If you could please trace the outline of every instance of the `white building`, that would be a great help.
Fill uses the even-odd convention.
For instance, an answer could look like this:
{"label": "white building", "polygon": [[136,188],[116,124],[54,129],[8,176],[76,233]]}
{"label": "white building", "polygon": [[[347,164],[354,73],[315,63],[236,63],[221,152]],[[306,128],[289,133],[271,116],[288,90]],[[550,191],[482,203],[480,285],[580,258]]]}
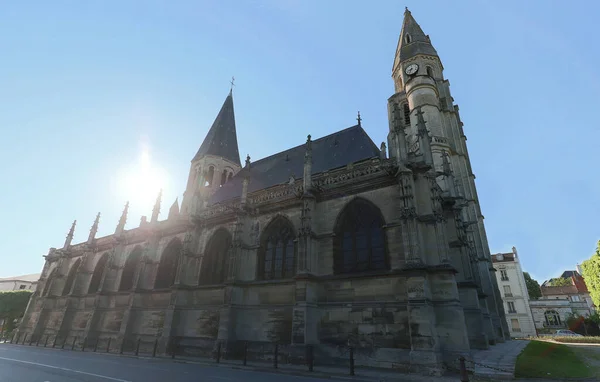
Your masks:
{"label": "white building", "polygon": [[40,277],[40,272],[35,274],[31,274],[18,276],[14,277],[4,278],[0,278],[0,291],[9,291],[26,290],[35,291],[38,281]]}
{"label": "white building", "polygon": [[542,296],[539,300],[531,301],[530,305],[538,333],[551,333],[558,329],[575,329],[567,327],[567,319],[572,315],[586,317],[592,314],[596,310],[584,280],[580,273],[574,270],[564,271],[560,278],[570,280],[570,285],[553,286],[549,280],[545,281],[541,286],[541,290]]}
{"label": "white building", "polygon": [[505,310],[506,318],[511,337],[521,337],[536,336],[536,332],[529,301],[529,297],[521,265],[518,259],[516,248],[514,246],[511,253],[500,253],[492,255],[492,260],[498,285],[502,298]]}

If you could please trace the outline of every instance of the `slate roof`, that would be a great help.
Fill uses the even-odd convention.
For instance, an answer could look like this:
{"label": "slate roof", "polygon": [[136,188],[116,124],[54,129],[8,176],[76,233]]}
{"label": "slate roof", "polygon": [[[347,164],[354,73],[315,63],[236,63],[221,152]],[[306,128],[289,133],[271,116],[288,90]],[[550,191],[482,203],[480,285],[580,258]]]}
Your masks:
{"label": "slate roof", "polygon": [[[437,56],[437,52],[431,43],[429,37],[425,34],[408,9],[405,11],[403,23],[399,39],[394,64],[394,70],[400,61],[404,61],[418,54],[432,55]],[[408,33],[411,38],[410,43],[406,43],[405,37]]]}
{"label": "slate roof", "polygon": [[571,270],[569,271],[564,271],[560,277],[563,278],[570,278],[573,276],[577,277],[581,277],[581,276],[577,271]]}
{"label": "slate roof", "polygon": [[[361,126],[356,125],[312,141],[312,175],[322,172],[345,166],[350,163],[356,162],[370,158],[379,157],[380,151]],[[297,180],[303,177],[304,159],[306,149],[304,144],[297,146],[251,163],[250,180],[248,188],[249,193],[288,182],[291,175]],[[215,193],[210,200],[210,204],[219,203],[237,197],[241,195],[243,175],[244,171],[241,171]]]}
{"label": "slate roof", "polygon": [[192,162],[206,155],[212,155],[221,157],[231,161],[241,166],[237,141],[233,101],[231,91],[223,103],[222,107],[197,153],[192,160]]}

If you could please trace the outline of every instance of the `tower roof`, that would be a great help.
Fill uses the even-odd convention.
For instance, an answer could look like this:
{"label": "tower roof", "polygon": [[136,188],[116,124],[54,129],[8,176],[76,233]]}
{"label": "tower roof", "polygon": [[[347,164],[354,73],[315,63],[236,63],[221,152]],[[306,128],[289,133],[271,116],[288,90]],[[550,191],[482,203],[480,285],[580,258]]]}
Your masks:
{"label": "tower roof", "polygon": [[404,15],[404,19],[398,43],[394,64],[394,70],[401,61],[404,61],[419,54],[432,55],[437,56],[437,52],[431,43],[429,36],[425,34],[408,9],[406,9]]}
{"label": "tower roof", "polygon": [[236,132],[235,120],[232,94],[231,90],[221,108],[208,133],[193,160],[194,161],[206,155],[218,156],[233,162],[241,166],[239,155]]}

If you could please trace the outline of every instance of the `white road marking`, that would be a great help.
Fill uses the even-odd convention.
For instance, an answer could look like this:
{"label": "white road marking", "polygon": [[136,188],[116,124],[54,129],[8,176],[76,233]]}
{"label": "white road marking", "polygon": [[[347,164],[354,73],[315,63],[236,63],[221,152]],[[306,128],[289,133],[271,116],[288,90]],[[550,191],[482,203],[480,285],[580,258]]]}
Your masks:
{"label": "white road marking", "polygon": [[33,362],[26,361],[15,359],[10,358],[0,357],[1,360],[5,360],[27,364],[39,366],[65,371],[97,377],[119,382],[132,382],[132,381],[116,378],[106,376],[97,374],[80,371],[67,368],[60,367],[49,365]]}

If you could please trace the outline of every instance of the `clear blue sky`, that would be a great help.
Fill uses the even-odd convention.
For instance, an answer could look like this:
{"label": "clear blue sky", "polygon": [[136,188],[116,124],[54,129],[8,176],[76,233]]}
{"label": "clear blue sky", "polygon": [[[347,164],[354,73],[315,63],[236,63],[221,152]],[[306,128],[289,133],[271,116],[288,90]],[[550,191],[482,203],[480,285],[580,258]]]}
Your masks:
{"label": "clear blue sky", "polygon": [[98,237],[113,233],[126,199],[132,201],[128,227],[137,227],[141,215],[150,215],[155,193],[162,184],[164,190],[163,219],[171,202],[183,193],[190,163],[228,92],[231,75],[236,77],[234,100],[241,155],[257,159],[304,142],[308,133],[316,138],[354,124],[357,110],[361,111],[364,127],[377,144],[385,140],[388,128],[386,103],[394,88],[390,74],[404,9],[407,5],[440,54],[455,102],[460,106],[492,253],[517,247],[525,269],[541,281],[571,268],[592,254],[599,236],[600,180],[595,172],[600,132],[598,121],[600,78],[597,69],[600,56],[597,27],[600,4],[592,1],[501,1],[462,1],[458,2],[381,0],[373,1],[328,0],[56,1],[4,2],[0,14],[0,196],[1,204],[0,277],[39,272],[49,247],[61,247],[73,219],[79,220],[74,242],[85,241],[97,211],[102,213]]}

